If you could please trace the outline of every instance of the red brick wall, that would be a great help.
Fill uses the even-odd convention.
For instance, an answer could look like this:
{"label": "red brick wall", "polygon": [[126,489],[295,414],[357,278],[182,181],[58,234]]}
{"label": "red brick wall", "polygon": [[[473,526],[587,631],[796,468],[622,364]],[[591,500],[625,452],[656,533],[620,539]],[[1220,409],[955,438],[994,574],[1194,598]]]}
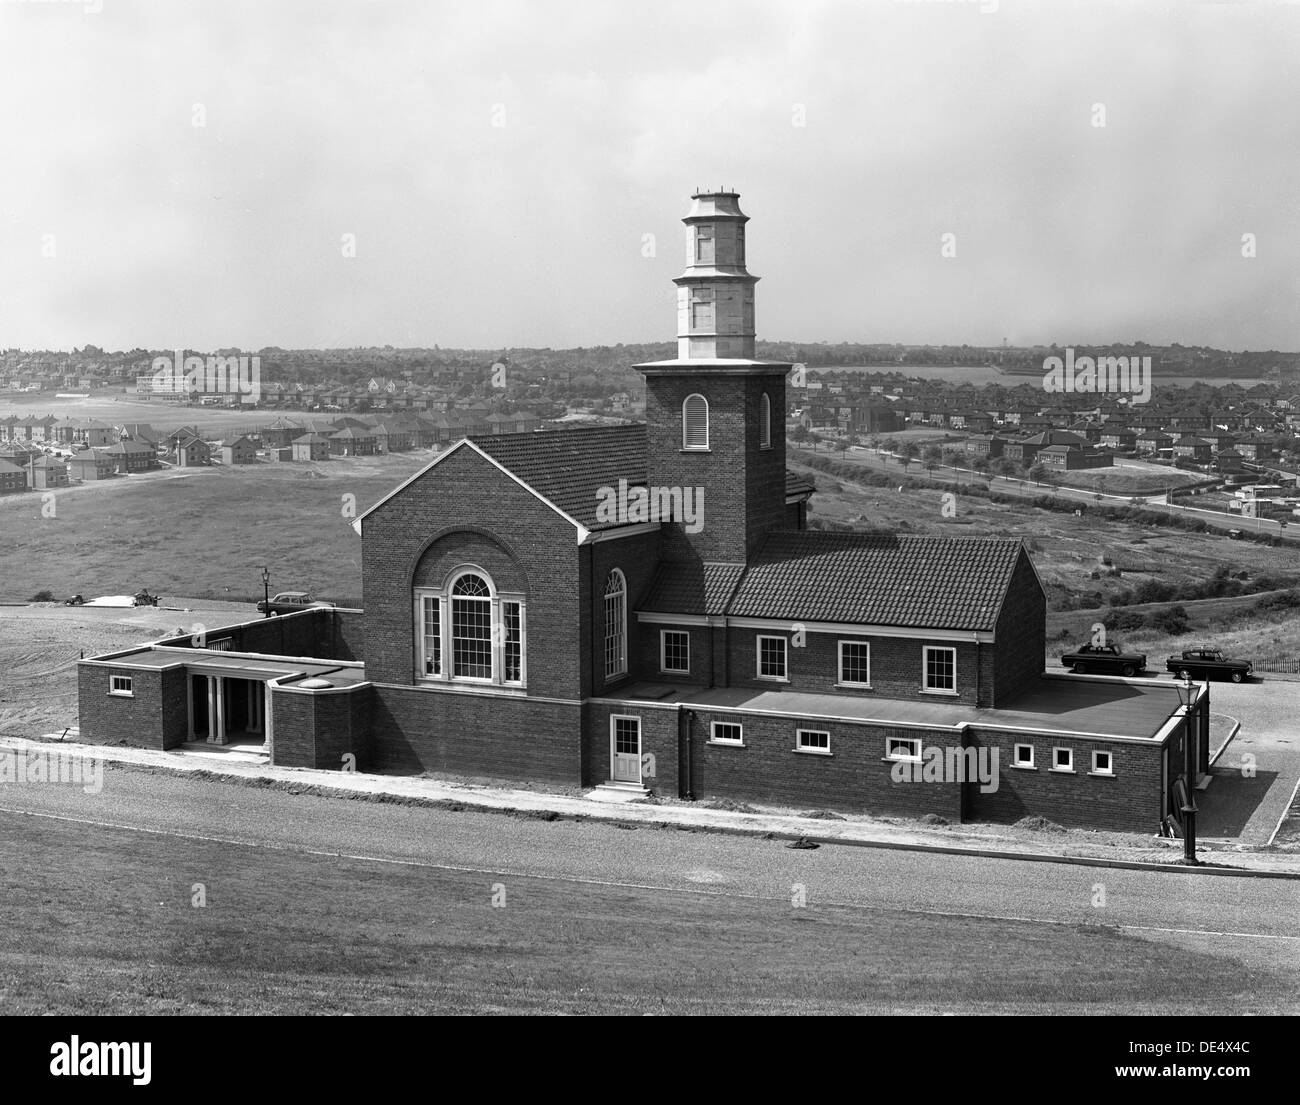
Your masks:
{"label": "red brick wall", "polygon": [[[583,695],[607,693],[610,688],[639,679],[656,677],[657,661],[652,669],[645,666],[643,655],[643,640],[648,631],[637,623],[635,612],[650,586],[659,564],[661,538],[658,531],[617,540],[598,542],[590,546],[582,560],[582,578],[583,598],[579,615],[582,627],[591,627],[585,635],[586,672],[583,681]],[[627,590],[628,676],[605,679],[604,646],[605,618],[604,590],[609,571],[616,567],[624,574]]]}
{"label": "red brick wall", "polygon": [[577,785],[582,777],[582,707],[577,703],[559,703],[514,696],[456,692],[442,688],[384,686],[375,686],[370,728],[370,745],[375,770],[413,773],[427,771]]}
{"label": "red brick wall", "polygon": [[428,549],[433,554],[425,569],[433,575],[455,545],[487,557],[491,549],[491,570],[504,572],[511,585],[526,592],[527,694],[577,699],[579,693],[582,641],[574,597],[582,590],[575,528],[467,446],[453,453],[363,520],[363,570],[367,676],[383,684],[412,685],[415,681],[415,658],[413,590],[415,569]]}
{"label": "red brick wall", "polygon": [[[126,745],[133,747],[164,749],[179,745],[188,738],[188,701],[183,670],[136,669],[98,664],[81,664],[78,668],[78,700],[80,739],[85,743]],[[109,695],[110,676],[117,674],[132,677],[134,697]]]}
{"label": "red brick wall", "polygon": [[654,793],[674,797],[682,796],[681,789],[678,726],[678,710],[674,707],[643,703],[627,706],[592,701],[584,707],[584,760],[583,785],[594,786],[606,782],[611,777],[611,715],[638,716],[641,720],[641,744],[643,759],[642,784]]}
{"label": "red brick wall", "polygon": [[[1122,742],[1105,742],[1051,735],[1029,735],[974,728],[968,731],[971,745],[999,750],[999,786],[995,793],[981,794],[977,785],[968,788],[970,817],[974,820],[1009,823],[1026,816],[1041,816],[1063,826],[1155,833],[1159,828],[1161,803],[1161,748]],[[1091,752],[1095,750],[1112,752],[1115,777],[1091,776]],[[1059,747],[1074,749],[1074,775],[1051,771],[1053,749]],[[1014,744],[1027,743],[1034,747],[1035,769],[1013,768]]]}
{"label": "red brick wall", "polygon": [[[793,635],[769,630],[730,628],[729,685],[772,690],[785,690],[860,696],[929,700],[976,705],[977,682],[985,705],[991,692],[994,659],[992,646],[980,645],[978,681],[976,669],[977,650],[974,642],[954,642],[922,638],[899,638],[862,635],[806,632],[804,646],[787,645],[787,666],[791,681],[783,683],[756,677],[758,636],[785,636],[789,643]],[[957,696],[927,694],[922,691],[922,647],[926,645],[956,648]],[[842,640],[866,640],[871,646],[870,656],[872,688],[868,690],[838,688],[838,642]]]}
{"label": "red brick wall", "polygon": [[[672,559],[699,559],[707,561],[742,561],[767,531],[787,525],[785,497],[785,380],[781,371],[756,377],[712,376],[707,367],[673,376],[647,376],[646,407],[648,450],[648,480],[651,486],[700,487],[704,490],[703,529],[692,535],[676,524],[666,527],[665,556]],[[682,402],[696,392],[708,399],[710,452],[682,451]],[[771,400],[771,448],[759,449],[759,407],[764,390]]]}
{"label": "red brick wall", "polygon": [[996,645],[988,649],[995,655],[991,698],[985,698],[985,704],[997,707],[1005,706],[1024,691],[1036,685],[1043,674],[1046,643],[1046,597],[1029,560],[1028,552],[1022,550],[995,627]]}

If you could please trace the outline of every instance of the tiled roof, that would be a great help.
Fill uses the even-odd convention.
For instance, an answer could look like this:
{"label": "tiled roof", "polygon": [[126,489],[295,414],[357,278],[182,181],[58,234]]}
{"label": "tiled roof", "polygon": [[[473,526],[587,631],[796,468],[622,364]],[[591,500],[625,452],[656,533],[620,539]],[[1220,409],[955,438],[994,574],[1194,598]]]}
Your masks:
{"label": "tiled roof", "polygon": [[703,615],[719,615],[725,612],[729,601],[744,571],[744,565],[737,563],[705,563],[693,562],[663,562],[645,599],[639,604],[638,609],[655,612]]}
{"label": "tiled roof", "polygon": [[631,486],[646,483],[646,429],[643,424],[538,433],[523,433],[471,436],[472,443],[551,503],[590,530],[613,528],[618,523],[596,520],[601,488],[617,488],[620,478]]}
{"label": "tiled roof", "polygon": [[1022,549],[1020,540],[995,538],[954,538],[803,531],[770,533],[751,561],[726,612],[732,616],[960,630],[991,630]]}

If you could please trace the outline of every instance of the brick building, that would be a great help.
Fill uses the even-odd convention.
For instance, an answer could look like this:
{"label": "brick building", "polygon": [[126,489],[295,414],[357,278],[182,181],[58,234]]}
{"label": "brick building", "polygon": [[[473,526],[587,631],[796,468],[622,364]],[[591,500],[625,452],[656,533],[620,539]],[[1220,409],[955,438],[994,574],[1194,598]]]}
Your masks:
{"label": "brick building", "polygon": [[1202,772],[1207,769],[1208,694],[1184,712],[1170,683],[1044,673],[1046,601],[1035,567],[1020,540],[826,532],[805,528],[811,487],[785,470],[786,375],[791,365],[754,359],[754,278],[745,266],[745,223],[734,192],[698,193],[687,219],[690,263],[678,279],[678,357],[637,366],[646,381],[646,424],[461,438],[355,520],[362,547],[364,612],[320,608],[157,642],[79,663],[82,739],[168,748],[196,739],[264,743],[276,764],[338,768],[349,755],[362,770],[448,773],[698,798],[733,797],[793,806],[1004,821],[1035,813],[1064,824],[1153,832],[1180,808],[1181,740],[1191,727]]}

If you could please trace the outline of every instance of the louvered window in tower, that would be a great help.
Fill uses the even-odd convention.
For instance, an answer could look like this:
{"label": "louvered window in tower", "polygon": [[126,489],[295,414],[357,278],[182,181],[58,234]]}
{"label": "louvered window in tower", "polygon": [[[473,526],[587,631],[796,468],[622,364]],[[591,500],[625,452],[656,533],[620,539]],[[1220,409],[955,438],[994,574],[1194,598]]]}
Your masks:
{"label": "louvered window in tower", "polygon": [[694,394],[686,398],[683,404],[683,449],[707,450],[709,445],[708,402],[702,395]]}

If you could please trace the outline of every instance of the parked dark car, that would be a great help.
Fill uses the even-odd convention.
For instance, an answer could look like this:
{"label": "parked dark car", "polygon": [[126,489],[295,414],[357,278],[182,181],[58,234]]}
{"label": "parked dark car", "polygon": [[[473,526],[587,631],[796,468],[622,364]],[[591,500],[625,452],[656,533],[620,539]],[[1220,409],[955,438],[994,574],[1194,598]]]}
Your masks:
{"label": "parked dark car", "polygon": [[133,596],[133,605],[137,607],[144,606],[158,606],[159,600],[157,596],[150,594],[146,589],[142,589]]}
{"label": "parked dark car", "polygon": [[83,605],[85,602],[84,597],[79,593],[64,601],[64,605],[75,606]]}
{"label": "parked dark car", "polygon": [[1099,645],[1084,645],[1076,651],[1061,656],[1062,665],[1071,668],[1075,674],[1119,674],[1129,678],[1146,669],[1146,654],[1122,652],[1116,645]]}
{"label": "parked dark car", "polygon": [[1253,666],[1250,661],[1225,657],[1219,649],[1203,647],[1183,650],[1180,656],[1170,656],[1167,660],[1167,669],[1179,678],[1186,676],[1196,679],[1209,679],[1225,676],[1235,683],[1239,683],[1250,676]]}
{"label": "parked dark car", "polygon": [[327,601],[315,600],[308,591],[288,591],[275,594],[269,602],[259,601],[257,605],[258,611],[275,615],[291,613],[308,608],[332,608],[335,604]]}

